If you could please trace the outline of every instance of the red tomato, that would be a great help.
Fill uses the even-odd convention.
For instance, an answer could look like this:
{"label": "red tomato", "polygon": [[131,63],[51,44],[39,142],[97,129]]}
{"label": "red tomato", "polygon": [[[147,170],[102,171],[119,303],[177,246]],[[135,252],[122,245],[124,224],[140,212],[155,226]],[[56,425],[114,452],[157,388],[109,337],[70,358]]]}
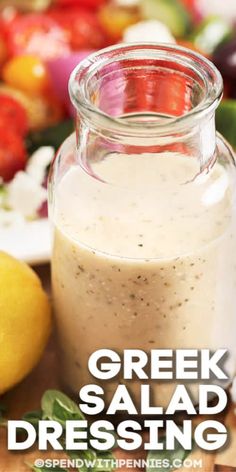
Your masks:
{"label": "red tomato", "polygon": [[88,8],[97,8],[106,1],[104,0],[56,0],[56,4],[60,6],[64,6],[66,7],[70,5],[78,6],[82,6]]}
{"label": "red tomato", "polygon": [[7,31],[5,23],[0,16],[0,67],[4,63],[8,56],[8,51],[6,39],[6,31]]}
{"label": "red tomato", "polygon": [[184,40],[181,39],[177,40],[177,44],[184,47],[189,49],[200,54],[205,56],[205,57],[209,58],[209,56],[201,50],[192,42],[188,40]]}
{"label": "red tomato", "polygon": [[74,50],[86,49],[98,49],[104,47],[106,44],[106,40],[98,19],[94,13],[83,8],[75,7],[69,7],[65,9],[56,8],[49,11],[50,16],[67,34],[71,48]]}
{"label": "red tomato", "polygon": [[186,9],[190,14],[194,22],[198,22],[201,21],[202,17],[202,15],[198,6],[196,0],[181,0],[181,2]]}
{"label": "red tomato", "polygon": [[186,6],[186,8],[191,9],[193,9],[195,5],[196,1],[197,0],[181,0],[182,3],[184,3],[182,4]]}
{"label": "red tomato", "polygon": [[0,32],[0,68],[3,65],[7,58],[7,51],[6,44],[3,37]]}
{"label": "red tomato", "polygon": [[29,129],[27,113],[23,106],[14,98],[9,96],[3,93],[0,97],[0,128],[5,128],[12,129],[17,135],[25,136]]}
{"label": "red tomato", "polygon": [[17,135],[13,129],[7,128],[4,126],[0,125],[0,177],[2,177],[4,181],[10,181],[14,176],[16,172],[25,168],[27,154],[26,153],[24,142],[21,136]]}
{"label": "red tomato", "polygon": [[50,59],[64,54],[69,51],[68,40],[65,33],[53,19],[46,14],[38,14],[30,13],[16,18],[9,24],[8,29],[7,38],[10,52],[14,55],[27,54],[35,55],[43,59]]}

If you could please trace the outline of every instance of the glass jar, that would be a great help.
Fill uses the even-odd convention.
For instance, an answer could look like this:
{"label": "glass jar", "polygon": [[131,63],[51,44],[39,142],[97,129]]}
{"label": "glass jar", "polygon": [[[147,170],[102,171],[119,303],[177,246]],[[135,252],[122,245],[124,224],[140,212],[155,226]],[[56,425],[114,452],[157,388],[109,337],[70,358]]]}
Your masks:
{"label": "glass jar", "polygon": [[[235,365],[235,293],[236,287],[235,214],[235,163],[232,152],[227,144],[215,131],[215,111],[222,94],[222,79],[214,65],[199,55],[181,47],[154,44],[115,46],[91,55],[75,69],[70,78],[69,90],[77,115],[76,133],[67,139],[60,149],[51,169],[50,184],[50,213],[54,226],[54,243],[52,259],[52,274],[54,301],[60,349],[63,381],[72,393],[77,393],[82,385],[94,382],[88,371],[88,360],[91,353],[99,349],[109,348],[121,353],[125,349],[208,349],[227,348],[230,353],[227,363],[228,376],[233,377]],[[175,387],[173,382],[153,384],[154,404],[166,405]],[[138,402],[139,381],[133,381],[129,388]],[[109,396],[122,378],[105,386]],[[196,385],[190,387],[195,395]]]}

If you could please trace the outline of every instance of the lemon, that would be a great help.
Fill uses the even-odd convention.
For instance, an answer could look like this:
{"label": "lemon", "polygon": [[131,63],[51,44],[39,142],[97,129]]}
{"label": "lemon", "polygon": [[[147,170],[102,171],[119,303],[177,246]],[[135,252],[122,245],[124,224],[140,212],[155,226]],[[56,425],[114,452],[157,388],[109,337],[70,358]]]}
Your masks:
{"label": "lemon", "polygon": [[39,278],[29,266],[0,251],[0,393],[3,393],[19,382],[30,372],[40,359],[45,347],[50,333],[51,323],[51,314],[50,305],[47,296],[42,287]]}

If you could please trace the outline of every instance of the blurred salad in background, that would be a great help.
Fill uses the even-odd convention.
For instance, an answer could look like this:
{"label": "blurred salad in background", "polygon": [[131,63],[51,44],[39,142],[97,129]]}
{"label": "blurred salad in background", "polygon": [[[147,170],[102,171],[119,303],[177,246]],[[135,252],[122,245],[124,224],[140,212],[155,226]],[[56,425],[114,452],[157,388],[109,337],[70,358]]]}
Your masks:
{"label": "blurred salad in background", "polygon": [[17,220],[29,221],[47,216],[46,197],[46,184],[48,168],[56,150],[64,139],[73,131],[73,114],[68,95],[67,84],[70,73],[76,65],[91,52],[118,42],[136,42],[151,41],[176,43],[197,51],[211,59],[221,71],[225,84],[224,98],[217,112],[217,128],[236,149],[236,0],[143,0],[10,0],[1,0],[0,13],[0,226],[9,226]]}

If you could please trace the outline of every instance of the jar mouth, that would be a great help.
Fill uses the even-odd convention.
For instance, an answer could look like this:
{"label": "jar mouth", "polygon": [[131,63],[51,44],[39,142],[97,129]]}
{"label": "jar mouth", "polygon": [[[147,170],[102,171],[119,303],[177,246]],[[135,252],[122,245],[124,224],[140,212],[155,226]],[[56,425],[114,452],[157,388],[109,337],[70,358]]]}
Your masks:
{"label": "jar mouth", "polygon": [[220,73],[213,63],[199,54],[181,46],[162,43],[136,43],[134,44],[121,44],[109,47],[92,54],[78,64],[71,74],[69,81],[69,91],[71,100],[79,115],[107,134],[129,136],[162,136],[170,133],[170,126],[177,132],[196,125],[207,115],[213,113],[221,99],[223,88],[223,81]]}

